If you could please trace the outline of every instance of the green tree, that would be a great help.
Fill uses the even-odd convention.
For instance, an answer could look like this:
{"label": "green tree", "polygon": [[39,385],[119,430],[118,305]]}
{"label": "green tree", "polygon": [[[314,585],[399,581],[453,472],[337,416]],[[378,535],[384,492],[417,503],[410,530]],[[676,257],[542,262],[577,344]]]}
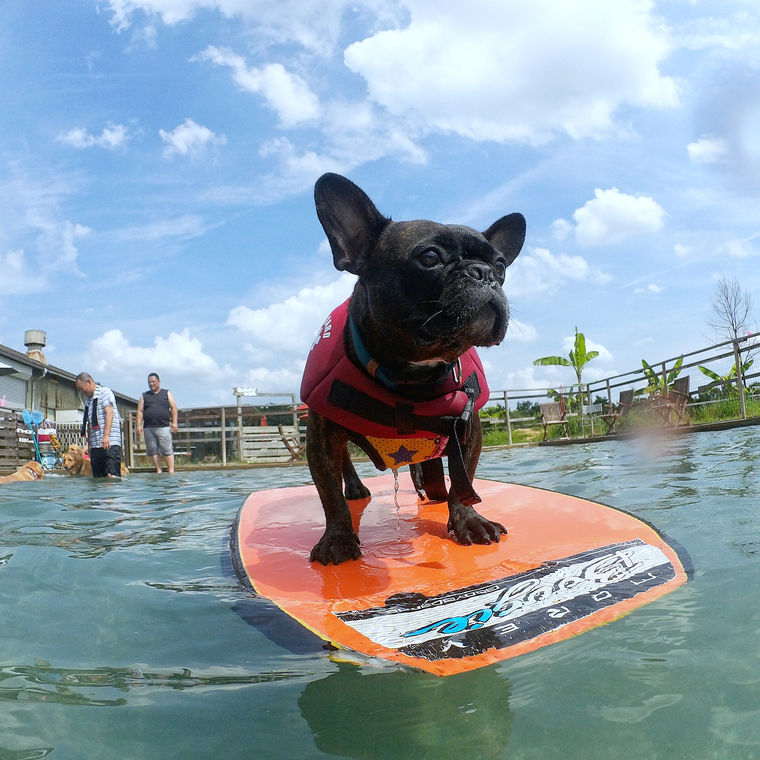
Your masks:
{"label": "green tree", "polygon": [[536,417],[540,412],[540,408],[538,403],[534,402],[533,403],[527,400],[524,400],[517,403],[515,410],[516,416],[521,417]]}
{"label": "green tree", "polygon": [[584,366],[599,355],[599,351],[587,351],[584,333],[579,332],[576,325],[575,332],[574,348],[569,353],[568,358],[560,356],[549,356],[534,360],[533,364],[537,366],[568,366],[573,368],[576,374],[578,386],[582,385],[582,371]]}

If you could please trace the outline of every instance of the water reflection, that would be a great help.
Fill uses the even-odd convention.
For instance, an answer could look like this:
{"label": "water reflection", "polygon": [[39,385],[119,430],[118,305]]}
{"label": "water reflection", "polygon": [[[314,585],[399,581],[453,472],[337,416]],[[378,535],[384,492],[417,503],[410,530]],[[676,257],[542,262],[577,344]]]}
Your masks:
{"label": "water reflection", "polygon": [[446,678],[435,678],[430,675],[403,670],[375,673],[346,664],[339,664],[337,671],[324,678],[308,683],[299,698],[298,705],[312,732],[318,749],[329,755],[367,760],[476,757],[486,759],[503,757],[511,736],[513,716],[509,708],[510,684],[493,668]]}
{"label": "water reflection", "polygon": [[0,747],[0,760],[39,760],[49,755],[55,749],[51,747],[25,749],[19,750]]}
{"label": "water reflection", "polygon": [[258,673],[216,674],[198,674],[187,668],[164,672],[143,669],[139,667],[127,668],[104,667],[83,669],[58,668],[51,665],[0,667],[0,702],[37,702],[95,707],[120,707],[128,704],[128,693],[137,689],[161,689],[180,690],[236,687],[280,682],[303,678],[305,673],[284,670]]}

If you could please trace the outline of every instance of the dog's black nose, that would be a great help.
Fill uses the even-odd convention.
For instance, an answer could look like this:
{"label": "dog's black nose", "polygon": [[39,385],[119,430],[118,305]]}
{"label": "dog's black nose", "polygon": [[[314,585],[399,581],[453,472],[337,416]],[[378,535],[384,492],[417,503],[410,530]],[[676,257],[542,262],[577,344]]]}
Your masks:
{"label": "dog's black nose", "polygon": [[487,285],[495,284],[496,282],[492,268],[487,264],[479,262],[471,262],[466,265],[464,270],[467,277],[479,282],[482,282]]}

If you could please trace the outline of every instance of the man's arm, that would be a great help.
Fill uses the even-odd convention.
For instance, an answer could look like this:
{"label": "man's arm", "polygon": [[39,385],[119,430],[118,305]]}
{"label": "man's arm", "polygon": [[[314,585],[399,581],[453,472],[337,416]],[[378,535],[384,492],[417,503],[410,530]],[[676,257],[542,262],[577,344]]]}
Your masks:
{"label": "man's arm", "polygon": [[138,401],[137,413],[136,416],[136,420],[137,432],[138,436],[142,434],[143,430],[143,407],[144,403],[142,394]]}
{"label": "man's arm", "polygon": [[178,411],[177,406],[175,400],[171,391],[167,391],[167,397],[170,408],[171,414],[171,427],[172,433],[178,433]]}
{"label": "man's arm", "polygon": [[105,421],[103,435],[102,447],[105,449],[109,449],[111,445],[110,442],[110,433],[114,415],[113,410],[113,406],[109,404],[104,410]]}

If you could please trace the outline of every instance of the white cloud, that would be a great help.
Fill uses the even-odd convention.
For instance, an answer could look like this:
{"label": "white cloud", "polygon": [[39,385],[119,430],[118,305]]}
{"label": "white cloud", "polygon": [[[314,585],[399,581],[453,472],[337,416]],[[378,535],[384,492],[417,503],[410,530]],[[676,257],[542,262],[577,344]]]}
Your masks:
{"label": "white cloud", "polygon": [[678,258],[686,258],[692,255],[693,251],[692,247],[684,244],[676,243],[674,246],[674,252]]}
{"label": "white cloud", "polygon": [[566,219],[556,219],[551,225],[550,229],[554,238],[558,240],[565,240],[572,231],[573,227]]}
{"label": "white cloud", "polygon": [[102,131],[100,135],[91,134],[85,128],[74,128],[57,136],[56,140],[71,147],[82,149],[93,147],[98,147],[110,150],[114,150],[124,147],[129,139],[129,131],[125,125],[109,123]]}
{"label": "white cloud", "polygon": [[756,252],[751,240],[733,239],[725,242],[721,247],[722,253],[728,257],[741,259],[750,257],[756,255]]}
{"label": "white cloud", "polygon": [[131,240],[154,241],[172,238],[190,239],[204,234],[209,228],[202,218],[196,215],[188,214],[178,217],[161,220],[119,230],[114,233],[115,237],[120,240]]}
{"label": "white cloud", "polygon": [[302,372],[308,352],[325,318],[351,294],[356,278],[352,275],[345,273],[329,284],[305,288],[279,302],[255,309],[245,306],[238,306],[229,312],[227,324],[238,329],[245,334],[247,342],[245,348],[249,361],[256,365],[246,371],[245,382],[261,389],[282,391],[286,390],[297,391],[300,386]]}
{"label": "white cloud", "polygon": [[37,271],[33,269],[28,261],[23,249],[9,250],[4,254],[0,254],[0,270],[2,274],[2,286],[0,295],[12,295],[36,293],[44,289],[44,282]]}
{"label": "white cloud", "polygon": [[[85,353],[84,361],[89,370],[98,380],[108,384],[112,383],[122,389],[133,388],[146,389],[146,379],[148,372],[154,371],[159,373],[166,388],[181,388],[195,396],[218,402],[230,399],[232,386],[240,380],[241,373],[227,366],[221,367],[204,349],[200,340],[191,336],[188,329],[172,333],[166,338],[156,337],[152,346],[133,345],[120,329],[111,329],[92,341]],[[183,407],[183,400],[174,390],[178,404]]]}
{"label": "white cloud", "polygon": [[75,268],[78,256],[77,240],[86,237],[91,234],[92,230],[86,226],[68,221],[53,226],[52,233],[53,240],[60,239],[60,253],[54,265],[54,269],[70,269]]}
{"label": "white cloud", "polygon": [[288,353],[304,360],[321,324],[331,311],[346,299],[352,291],[356,278],[352,275],[344,273],[336,280],[329,284],[306,288],[278,303],[255,309],[240,305],[229,312],[227,324],[236,327],[247,335],[250,342],[249,350],[268,353],[274,351],[279,358]]}
{"label": "white cloud", "polygon": [[740,10],[728,7],[726,9],[730,15],[721,18],[716,14],[706,14],[685,25],[677,45],[693,50],[712,50],[716,48],[723,48],[728,51],[737,52],[744,54],[756,55],[760,45],[760,28],[757,8],[754,3],[750,3]]}
{"label": "white cloud", "polygon": [[539,293],[556,292],[568,282],[589,282],[604,286],[611,281],[611,277],[600,270],[591,267],[585,257],[562,254],[554,254],[546,248],[534,248],[525,251],[519,256],[509,270],[506,288],[508,296],[526,297]]}
{"label": "white cloud", "polygon": [[532,324],[526,323],[516,319],[510,318],[507,335],[505,340],[510,342],[527,343],[533,342],[536,338],[537,334],[537,330]]}
{"label": "white cloud", "polygon": [[654,283],[649,283],[646,287],[638,288],[634,288],[634,293],[639,294],[650,293],[654,294],[658,294],[664,291],[662,287]]}
{"label": "white cloud", "polygon": [[430,130],[456,133],[478,140],[516,140],[539,144],[562,132],[576,138],[599,135],[613,127],[615,112],[623,106],[666,107],[677,104],[677,89],[673,80],[659,73],[658,66],[671,50],[667,34],[652,13],[652,3],[647,0],[578,0],[572,3],[538,0],[528,3],[507,3],[490,0],[475,0],[467,4],[450,0],[434,3],[423,0],[408,0],[411,19],[405,28],[387,29],[349,46],[345,52],[346,65],[366,80],[370,97],[393,115],[406,118]]}
{"label": "white cloud", "polygon": [[[43,291],[51,287],[61,288],[61,276],[82,276],[77,267],[79,242],[92,232],[88,227],[66,218],[62,207],[76,191],[76,182],[64,176],[35,167],[32,171],[15,164],[8,167],[9,176],[0,182],[0,251],[5,251],[7,272],[12,272],[16,281],[30,285],[26,273],[20,281],[20,272],[31,272],[34,280],[33,291]],[[11,286],[5,286],[4,269],[0,267],[0,290],[9,293]]]}
{"label": "white cloud", "polygon": [[622,193],[615,187],[607,190],[596,189],[594,198],[572,214],[576,224],[575,235],[579,243],[590,246],[616,243],[632,236],[658,232],[663,227],[665,213],[661,206],[649,196],[634,196]]}
{"label": "white cloud", "polygon": [[229,50],[209,46],[206,50],[196,56],[195,59],[209,61],[217,65],[230,68],[235,82],[243,90],[262,95],[269,105],[277,114],[283,126],[290,127],[316,119],[320,113],[320,107],[318,99],[310,89],[307,83],[299,76],[286,70],[280,63],[272,63],[259,67],[248,67],[242,57]]}
{"label": "white cloud", "polygon": [[195,156],[203,154],[210,147],[225,144],[227,138],[223,135],[216,136],[209,128],[198,124],[189,117],[183,123],[170,132],[159,130],[160,137],[166,144],[164,151],[164,156],[182,155]]}
{"label": "white cloud", "polygon": [[294,42],[311,51],[326,53],[332,51],[340,35],[344,16],[348,15],[352,21],[361,20],[374,26],[396,25],[405,14],[402,0],[322,0],[318,3],[305,3],[301,0],[184,0],[107,0],[113,25],[119,31],[124,31],[134,24],[142,22],[141,13],[149,19],[160,18],[164,24],[171,26],[190,20],[201,10],[214,10],[228,18],[240,18],[244,24],[256,27],[258,39],[276,44]]}
{"label": "white cloud", "polygon": [[690,158],[693,162],[703,164],[714,164],[722,162],[727,158],[728,152],[728,147],[726,141],[722,139],[708,136],[703,136],[696,141],[688,144],[687,149]]}

